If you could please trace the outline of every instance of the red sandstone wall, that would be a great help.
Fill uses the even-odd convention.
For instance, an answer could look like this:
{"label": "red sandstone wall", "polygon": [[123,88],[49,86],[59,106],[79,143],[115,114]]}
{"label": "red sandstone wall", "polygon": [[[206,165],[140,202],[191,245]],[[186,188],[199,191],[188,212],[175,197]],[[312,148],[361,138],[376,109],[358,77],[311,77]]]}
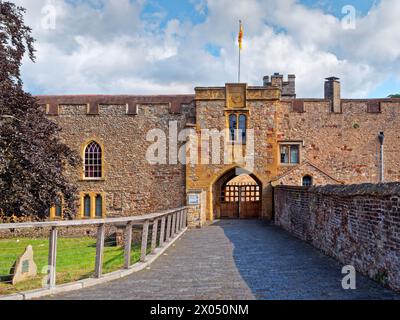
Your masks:
{"label": "red sandstone wall", "polygon": [[[278,140],[285,141],[304,141],[304,146],[301,151],[302,162],[309,161],[314,165],[333,178],[346,184],[371,183],[379,182],[380,163],[379,158],[379,146],[378,135],[380,131],[385,131],[385,181],[390,182],[400,181],[400,170],[399,161],[400,151],[398,146],[400,121],[400,103],[398,99],[389,100],[382,99],[381,112],[377,113],[368,113],[368,100],[342,100],[342,113],[333,113],[329,111],[330,105],[328,101],[320,100],[302,101],[301,108],[304,112],[295,111],[291,103],[283,100],[280,108],[277,113]],[[300,185],[301,178],[305,171],[296,174],[291,185]],[[283,175],[290,167],[281,165],[279,175]],[[300,102],[296,100],[296,105]]]}
{"label": "red sandstone wall", "polygon": [[391,183],[378,185],[364,184],[360,185],[316,187],[312,188],[281,186],[275,188],[275,223],[321,250],[326,254],[335,258],[345,265],[352,265],[360,272],[374,279],[383,279],[393,289],[400,290],[400,183]]}
{"label": "red sandstone wall", "polygon": [[105,175],[103,180],[97,181],[86,181],[82,179],[82,167],[67,170],[68,178],[77,184],[80,192],[103,192],[106,197],[106,213],[109,218],[115,217],[140,215],[158,211],[180,207],[185,205],[185,170],[182,164],[151,165],[146,159],[147,148],[154,143],[146,141],[146,133],[152,129],[160,129],[168,135],[168,126],[170,121],[177,121],[179,130],[184,129],[188,117],[187,112],[194,108],[190,104],[179,114],[172,113],[169,104],[160,104],[156,105],[144,104],[138,104],[138,114],[134,116],[126,116],[126,105],[100,105],[99,110],[99,115],[87,116],[86,105],[60,105],[58,116],[49,117],[62,128],[61,137],[71,148],[82,155],[82,150],[87,142],[94,140],[103,145]]}

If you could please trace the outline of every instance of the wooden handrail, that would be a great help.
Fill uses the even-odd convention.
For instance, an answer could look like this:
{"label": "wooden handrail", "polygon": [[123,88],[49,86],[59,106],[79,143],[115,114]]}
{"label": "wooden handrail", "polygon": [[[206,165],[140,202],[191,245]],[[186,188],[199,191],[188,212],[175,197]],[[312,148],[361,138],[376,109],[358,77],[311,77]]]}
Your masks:
{"label": "wooden handrail", "polygon": [[[152,226],[151,235],[151,253],[154,253],[157,247],[163,247],[175,239],[188,225],[188,215],[189,207],[182,207],[174,209],[140,216],[131,217],[84,220],[61,221],[0,224],[0,230],[14,229],[41,228],[50,227],[49,240],[48,265],[48,272],[47,287],[51,290],[57,286],[57,258],[58,228],[65,227],[93,226],[97,227],[97,233],[95,263],[94,278],[101,278],[103,275],[103,266],[106,230],[106,225],[121,224],[125,229],[124,246],[124,269],[129,269],[131,265],[132,233],[132,227],[135,225],[143,225],[140,255],[140,262],[145,263],[148,255],[149,233],[149,227]],[[158,227],[161,222],[160,233]]]}
{"label": "wooden handrail", "polygon": [[152,220],[156,219],[161,218],[175,212],[189,208],[187,207],[182,207],[174,209],[140,216],[128,217],[117,218],[95,219],[91,219],[87,220],[83,219],[67,221],[60,221],[38,222],[14,223],[10,223],[4,224],[0,223],[0,230],[15,229],[40,228],[51,227],[59,227],[82,226],[94,225],[96,226],[104,224],[111,224],[132,222],[134,224],[143,224],[148,220]]}

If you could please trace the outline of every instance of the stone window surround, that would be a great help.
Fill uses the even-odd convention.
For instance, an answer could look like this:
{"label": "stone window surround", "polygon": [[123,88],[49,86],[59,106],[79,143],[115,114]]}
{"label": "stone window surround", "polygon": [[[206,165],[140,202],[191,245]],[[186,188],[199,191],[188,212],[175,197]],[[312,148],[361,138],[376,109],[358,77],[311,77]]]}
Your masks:
{"label": "stone window surround", "polygon": [[[314,178],[313,175],[309,174],[306,174],[302,176],[301,179],[301,184],[302,186],[313,186],[314,182]],[[304,183],[304,179],[306,178],[310,178],[311,180],[311,184],[309,185],[308,184],[306,185]]]}
{"label": "stone window surround", "polygon": [[[80,169],[80,174],[81,181],[93,182],[100,181],[105,181],[106,168],[105,159],[105,151],[104,144],[100,141],[102,140],[95,137],[93,138],[87,139],[81,146],[81,152],[80,152],[83,162]],[[101,148],[102,152],[102,156],[101,160],[102,164],[101,177],[97,178],[89,178],[85,176],[85,152],[88,145],[93,142],[94,142],[98,144]]]}
{"label": "stone window surround", "polygon": [[[304,147],[304,141],[302,140],[288,140],[286,141],[278,141],[279,146],[278,150],[278,154],[279,164],[281,166],[292,167],[300,165],[302,162],[302,155],[301,148]],[[299,147],[298,162],[299,163],[282,163],[281,160],[281,147],[284,146],[292,146],[295,145]]]}
{"label": "stone window surround", "polygon": [[[106,197],[104,192],[94,192],[90,191],[92,192],[81,192],[80,195],[80,201],[79,218],[81,219],[99,219],[106,218],[106,205],[105,201]],[[99,194],[100,195],[102,199],[102,216],[97,218],[96,213],[96,198]],[[85,210],[84,201],[86,195],[89,195],[90,199],[90,218],[89,217],[85,217],[84,210]]]}
{"label": "stone window surround", "polygon": [[[237,140],[232,141],[231,139],[230,124],[230,119],[231,115],[236,115],[237,119],[237,128],[239,128],[239,117],[243,114],[246,118],[246,132],[247,132],[249,124],[249,110],[247,109],[242,109],[240,110],[225,110],[225,116],[227,132],[228,136],[226,141],[227,141],[231,144],[237,144]],[[241,145],[246,145],[247,142],[245,138],[241,143]]]}
{"label": "stone window surround", "polygon": [[92,141],[85,147],[84,162],[84,166],[85,179],[97,179],[102,178],[102,167],[103,149],[96,141]]}
{"label": "stone window surround", "polygon": [[50,220],[63,220],[64,218],[64,200],[62,196],[61,199],[61,216],[56,216],[57,206],[54,206],[49,209],[49,216]]}

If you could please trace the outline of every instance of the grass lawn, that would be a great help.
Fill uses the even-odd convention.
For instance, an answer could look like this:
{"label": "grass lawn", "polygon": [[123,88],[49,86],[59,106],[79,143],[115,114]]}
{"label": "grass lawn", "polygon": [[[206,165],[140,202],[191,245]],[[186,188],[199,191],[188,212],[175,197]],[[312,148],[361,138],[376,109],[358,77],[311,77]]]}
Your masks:
{"label": "grass lawn", "polygon": [[[42,288],[42,280],[46,273],[45,269],[48,264],[48,254],[49,240],[46,238],[41,239],[24,239],[0,240],[0,295],[4,295],[34,289]],[[57,252],[57,284],[62,284],[87,278],[92,276],[94,271],[96,250],[96,240],[92,238],[59,238]],[[24,251],[28,245],[32,245],[34,253],[34,260],[38,268],[38,278],[28,280],[15,286],[10,284],[9,273],[12,266],[15,261]],[[108,273],[122,268],[124,264],[124,251],[123,247],[113,246],[106,246],[104,252],[103,273]],[[132,263],[139,261],[140,257],[140,245],[132,245],[131,259]]]}

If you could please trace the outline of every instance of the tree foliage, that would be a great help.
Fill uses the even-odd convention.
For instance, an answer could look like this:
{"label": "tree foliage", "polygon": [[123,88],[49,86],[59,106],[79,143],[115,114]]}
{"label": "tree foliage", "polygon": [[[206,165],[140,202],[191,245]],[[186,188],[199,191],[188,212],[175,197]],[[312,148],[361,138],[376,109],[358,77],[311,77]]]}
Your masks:
{"label": "tree foliage", "polygon": [[389,98],[400,98],[400,94],[392,94],[394,95],[390,95]]}
{"label": "tree foliage", "polygon": [[15,216],[19,218],[28,217],[39,219],[43,218],[50,207],[59,203],[62,197],[64,201],[65,213],[71,217],[75,211],[75,203],[76,187],[64,176],[65,166],[77,166],[80,158],[65,144],[59,138],[60,128],[53,122],[46,118],[44,110],[38,105],[38,101],[28,93],[24,92],[20,71],[23,57],[28,54],[31,60],[35,60],[34,40],[31,34],[31,30],[24,22],[25,9],[18,7],[13,3],[0,1],[0,212],[3,217]]}

